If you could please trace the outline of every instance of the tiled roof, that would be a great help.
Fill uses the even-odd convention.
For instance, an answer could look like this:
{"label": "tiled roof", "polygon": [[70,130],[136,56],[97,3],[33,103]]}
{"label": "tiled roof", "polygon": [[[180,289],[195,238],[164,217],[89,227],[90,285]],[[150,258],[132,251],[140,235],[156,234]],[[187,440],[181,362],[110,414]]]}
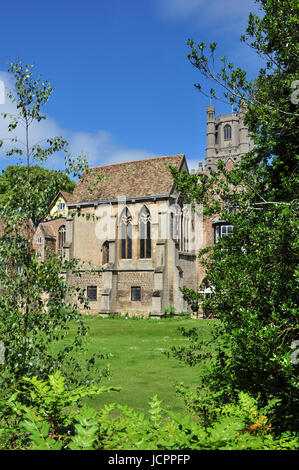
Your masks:
{"label": "tiled roof", "polygon": [[41,224],[46,236],[49,237],[57,237],[58,230],[61,226],[65,224],[65,218],[56,218],[58,219],[54,219],[46,221],[41,222]]}
{"label": "tiled roof", "polygon": [[[178,155],[164,156],[145,159],[102,166],[91,168],[95,175],[103,175],[106,179],[98,181],[93,177],[89,175],[83,178],[83,181],[79,181],[70,198],[67,204],[116,199],[122,196],[128,198],[152,196],[170,193],[174,183],[172,176],[169,170],[169,165],[179,169],[185,159],[184,153]],[[90,192],[89,188],[93,182],[95,186]]]}
{"label": "tiled roof", "polygon": [[72,194],[65,191],[60,191],[61,195],[62,195],[66,202],[68,202],[69,198],[70,200],[71,195]]}

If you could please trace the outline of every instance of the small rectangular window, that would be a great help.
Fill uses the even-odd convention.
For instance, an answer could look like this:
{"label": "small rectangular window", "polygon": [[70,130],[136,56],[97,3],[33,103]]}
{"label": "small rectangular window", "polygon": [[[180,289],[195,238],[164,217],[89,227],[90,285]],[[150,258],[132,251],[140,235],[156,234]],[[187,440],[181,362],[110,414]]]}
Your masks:
{"label": "small rectangular window", "polygon": [[37,244],[41,244],[42,242],[42,238],[43,237],[39,236],[37,238]]}
{"label": "small rectangular window", "polygon": [[222,229],[221,232],[221,238],[222,238],[226,236],[231,235],[233,231],[233,226],[229,225],[225,226],[222,226],[221,229]]}
{"label": "small rectangular window", "polygon": [[97,299],[97,287],[95,286],[88,286],[87,289],[87,296],[89,301],[96,301]]}
{"label": "small rectangular window", "polygon": [[233,226],[231,225],[217,225],[216,227],[215,225],[214,231],[215,243],[216,243],[218,239],[228,236],[232,235],[233,231]]}
{"label": "small rectangular window", "polygon": [[58,210],[65,210],[65,203],[60,202],[58,205]]}
{"label": "small rectangular window", "polygon": [[141,287],[139,286],[133,286],[135,287],[131,287],[131,301],[140,301],[141,299]]}

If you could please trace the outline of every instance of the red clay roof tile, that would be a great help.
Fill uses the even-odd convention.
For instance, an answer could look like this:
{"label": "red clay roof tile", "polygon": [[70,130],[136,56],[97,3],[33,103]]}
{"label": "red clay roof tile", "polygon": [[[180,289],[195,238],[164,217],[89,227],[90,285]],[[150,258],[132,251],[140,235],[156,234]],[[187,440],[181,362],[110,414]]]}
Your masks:
{"label": "red clay roof tile", "polygon": [[[174,184],[172,176],[169,170],[169,165],[179,169],[185,158],[183,153],[178,155],[164,156],[145,159],[137,161],[131,161],[90,168],[96,175],[102,175],[106,179],[98,181],[90,175],[85,176],[82,181],[79,181],[70,198],[67,204],[73,204],[85,202],[116,199],[123,196],[129,198],[151,196],[165,194],[169,194]],[[90,192],[89,187],[93,182],[95,186]]]}

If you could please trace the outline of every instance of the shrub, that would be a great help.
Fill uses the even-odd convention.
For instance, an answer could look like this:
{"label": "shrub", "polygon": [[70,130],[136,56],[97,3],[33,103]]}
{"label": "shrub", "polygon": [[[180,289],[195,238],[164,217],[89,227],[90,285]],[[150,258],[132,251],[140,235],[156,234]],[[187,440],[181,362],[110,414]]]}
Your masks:
{"label": "shrub", "polygon": [[[23,449],[54,450],[68,449],[73,450],[111,449],[124,450],[142,450],[221,449],[225,450],[238,449],[270,449],[275,450],[298,448],[298,437],[290,433],[285,433],[278,437],[273,436],[269,419],[265,412],[271,412],[271,403],[264,410],[257,410],[257,401],[246,393],[240,393],[238,402],[216,410],[216,419],[206,429],[194,419],[193,415],[185,416],[164,411],[156,395],[151,399],[147,416],[125,406],[110,404],[99,410],[82,405],[83,397],[119,389],[115,388],[79,387],[73,390],[66,390],[64,377],[57,371],[47,382],[35,378],[24,378],[25,387],[21,403],[19,399],[20,391],[15,391],[6,402],[0,401],[1,414],[7,418],[10,412],[14,415],[15,421],[13,426],[9,426],[6,418],[0,433],[3,442],[9,443],[11,449],[21,445]],[[23,405],[25,397],[28,401],[28,405]],[[116,417],[114,411],[118,412]]]}

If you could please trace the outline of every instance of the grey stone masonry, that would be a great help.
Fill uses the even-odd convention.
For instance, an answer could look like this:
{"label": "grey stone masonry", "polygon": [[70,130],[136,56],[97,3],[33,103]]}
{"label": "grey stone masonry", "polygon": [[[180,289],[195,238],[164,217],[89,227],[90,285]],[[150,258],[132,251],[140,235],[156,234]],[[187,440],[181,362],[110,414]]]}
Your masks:
{"label": "grey stone masonry", "polygon": [[205,171],[209,172],[217,169],[217,161],[220,160],[224,161],[225,163],[230,160],[234,163],[238,163],[243,155],[248,152],[253,148],[253,143],[248,133],[248,128],[244,123],[244,118],[245,108],[241,106],[239,113],[228,113],[224,115],[222,113],[217,119],[215,116],[215,106],[210,104],[207,108],[207,142],[205,164]]}

